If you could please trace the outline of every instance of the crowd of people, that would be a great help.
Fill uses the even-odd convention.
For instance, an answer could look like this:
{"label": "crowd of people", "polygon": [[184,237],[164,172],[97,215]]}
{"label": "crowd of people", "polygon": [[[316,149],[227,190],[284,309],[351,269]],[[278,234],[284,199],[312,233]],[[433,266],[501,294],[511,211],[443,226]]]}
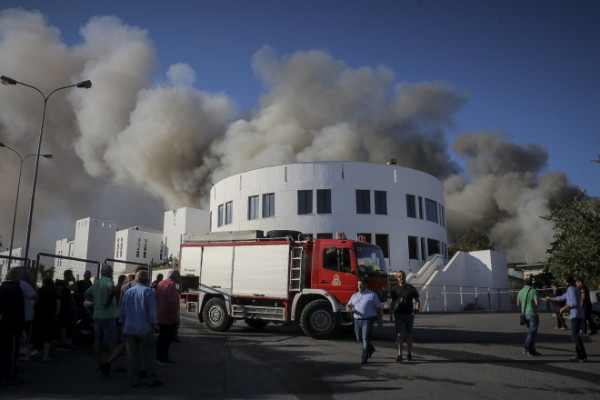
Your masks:
{"label": "crowd of people", "polygon": [[[161,273],[153,283],[145,267],[139,267],[135,274],[119,276],[116,286],[113,281],[113,267],[105,264],[101,269],[99,278],[92,282],[92,273],[86,270],[81,280],[77,280],[71,270],[65,270],[62,279],[44,278],[38,288],[35,271],[25,267],[16,267],[9,269],[4,281],[0,286],[0,384],[12,384],[20,382],[19,378],[20,364],[38,357],[43,362],[53,362],[53,349],[64,351],[80,345],[92,345],[96,370],[107,376],[114,371],[127,371],[129,383],[135,387],[145,384],[152,387],[164,384],[157,374],[157,365],[172,365],[169,355],[169,349],[172,342],[176,340],[179,323],[179,295],[180,275],[178,270],[169,270],[166,280]],[[125,355],[126,365],[120,365],[121,355]]]}
{"label": "crowd of people", "polygon": [[[143,384],[153,387],[164,384],[158,375],[157,365],[167,366],[175,363],[169,358],[169,348],[173,342],[178,341],[180,285],[181,277],[178,269],[169,270],[166,278],[160,273],[152,284],[147,270],[141,266],[134,274],[119,276],[115,286],[112,265],[103,265],[99,278],[92,283],[90,271],[86,271],[81,280],[76,280],[71,270],[64,271],[62,279],[43,279],[39,288],[30,268],[20,267],[10,269],[0,287],[0,383],[18,383],[19,361],[26,362],[37,356],[44,362],[53,362],[52,349],[69,350],[75,345],[87,344],[93,336],[93,352],[96,369],[108,377],[112,371],[127,371],[129,384],[135,388]],[[571,361],[587,362],[587,355],[581,336],[597,334],[597,328],[591,317],[592,305],[589,291],[582,279],[575,280],[570,274],[562,278],[567,290],[560,288],[558,282],[553,282],[551,295],[541,297],[533,286],[532,278],[526,278],[524,287],[517,295],[517,305],[521,308],[527,330],[523,353],[532,356],[541,356],[535,347],[539,322],[538,308],[541,301],[552,303],[556,318],[556,330],[568,330],[563,313],[568,312],[576,354]],[[397,338],[397,362],[412,361],[413,328],[414,318],[420,308],[419,294],[415,287],[406,282],[406,272],[398,271],[396,284],[390,290],[391,307]],[[356,339],[361,343],[361,362],[366,363],[376,350],[371,341],[371,333],[375,319],[382,321],[381,304],[376,294],[367,288],[367,277],[358,280],[358,289],[346,306],[346,310],[353,313]],[[126,366],[120,365],[121,354],[125,354]],[[402,354],[405,341],[408,352]]]}
{"label": "crowd of people", "polygon": [[567,290],[560,288],[557,282],[551,282],[552,292],[550,296],[540,297],[533,286],[532,277],[526,278],[524,287],[517,295],[517,306],[521,307],[521,311],[525,318],[527,331],[526,339],[524,344],[523,353],[532,356],[538,356],[542,355],[536,350],[535,344],[539,323],[538,307],[541,301],[550,302],[553,307],[557,321],[556,330],[567,330],[567,324],[562,314],[568,311],[571,328],[571,338],[575,345],[576,355],[569,360],[577,362],[587,362],[587,355],[582,337],[588,335],[588,327],[591,335],[597,335],[597,328],[592,318],[592,304],[589,290],[582,279],[575,280],[572,275],[567,275],[562,278]]}

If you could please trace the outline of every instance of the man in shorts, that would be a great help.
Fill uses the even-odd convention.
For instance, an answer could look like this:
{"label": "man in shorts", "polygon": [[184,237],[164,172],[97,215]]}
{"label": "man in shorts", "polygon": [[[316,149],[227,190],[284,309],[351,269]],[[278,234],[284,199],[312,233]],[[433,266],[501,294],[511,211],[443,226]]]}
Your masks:
{"label": "man in shorts", "polygon": [[407,350],[406,361],[412,361],[412,357],[411,353],[412,349],[413,337],[412,333],[415,313],[419,312],[420,306],[419,294],[415,287],[406,283],[406,273],[400,270],[397,274],[398,285],[393,287],[390,292],[390,297],[392,301],[392,308],[394,315],[395,327],[397,334],[397,338],[398,354],[396,360],[398,362],[404,361],[403,356],[403,345],[404,339],[406,336]]}

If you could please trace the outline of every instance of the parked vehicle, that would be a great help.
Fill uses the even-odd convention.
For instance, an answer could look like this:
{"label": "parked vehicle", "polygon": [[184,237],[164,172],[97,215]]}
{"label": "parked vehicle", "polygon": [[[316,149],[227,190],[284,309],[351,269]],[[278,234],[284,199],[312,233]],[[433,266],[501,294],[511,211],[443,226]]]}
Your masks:
{"label": "parked vehicle", "polygon": [[386,301],[389,290],[388,277],[382,250],[373,244],[346,239],[342,234],[338,239],[313,239],[292,231],[270,231],[264,238],[262,231],[210,233],[199,235],[186,235],[181,246],[179,262],[182,275],[199,276],[198,301],[198,320],[214,331],[227,331],[235,320],[243,320],[252,327],[259,328],[270,322],[298,323],[305,334],[314,338],[325,338],[334,335],[340,326],[352,324],[351,315],[345,311],[345,305],[356,291],[358,278],[368,276],[368,287],[379,295],[380,301]]}

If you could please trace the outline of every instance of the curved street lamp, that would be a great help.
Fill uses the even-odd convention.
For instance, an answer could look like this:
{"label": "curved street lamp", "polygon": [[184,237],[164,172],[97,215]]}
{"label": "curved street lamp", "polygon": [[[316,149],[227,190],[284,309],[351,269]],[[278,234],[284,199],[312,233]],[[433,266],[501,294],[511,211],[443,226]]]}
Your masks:
{"label": "curved street lamp", "polygon": [[25,250],[25,258],[28,259],[29,253],[29,248],[31,232],[32,220],[34,206],[37,177],[42,140],[46,111],[47,103],[50,97],[55,93],[61,90],[74,87],[88,89],[92,87],[92,82],[89,80],[83,81],[78,83],[57,88],[53,90],[46,95],[36,87],[13,79],[2,75],[0,78],[0,83],[7,85],[17,85],[17,84],[25,86],[35,90],[42,96],[44,102],[42,118],[35,165],[31,199],[29,213],[27,231]]}
{"label": "curved street lamp", "polygon": [[[7,270],[10,269],[11,265],[13,248],[15,227],[16,223],[16,219],[18,206],[19,193],[20,189],[21,175],[23,166],[23,162],[28,158],[35,156],[37,154],[29,154],[23,157],[14,149],[4,143],[0,142],[0,147],[4,147],[10,150],[18,156],[20,160],[20,166],[16,193],[16,197],[14,209],[14,213],[12,227],[9,255]],[[50,159],[54,156],[51,154],[39,154],[45,158]]]}

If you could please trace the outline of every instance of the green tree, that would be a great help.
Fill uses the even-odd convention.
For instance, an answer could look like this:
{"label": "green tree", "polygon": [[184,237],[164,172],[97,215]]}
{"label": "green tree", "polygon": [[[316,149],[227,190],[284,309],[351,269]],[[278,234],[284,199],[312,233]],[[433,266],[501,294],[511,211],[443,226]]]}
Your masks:
{"label": "green tree", "polygon": [[494,245],[490,241],[489,237],[480,228],[474,227],[468,230],[463,236],[458,237],[455,245],[449,246],[449,256],[452,257],[456,252],[460,251],[469,252],[467,251],[488,250],[494,250]]}
{"label": "green tree", "polygon": [[547,252],[550,254],[549,258],[557,277],[566,274],[572,274],[577,277],[582,277],[590,284],[598,284],[600,273],[600,204],[596,199],[592,199],[586,196],[585,192],[579,192],[571,202],[561,204],[551,210],[550,214],[541,217],[554,223],[554,240]]}

